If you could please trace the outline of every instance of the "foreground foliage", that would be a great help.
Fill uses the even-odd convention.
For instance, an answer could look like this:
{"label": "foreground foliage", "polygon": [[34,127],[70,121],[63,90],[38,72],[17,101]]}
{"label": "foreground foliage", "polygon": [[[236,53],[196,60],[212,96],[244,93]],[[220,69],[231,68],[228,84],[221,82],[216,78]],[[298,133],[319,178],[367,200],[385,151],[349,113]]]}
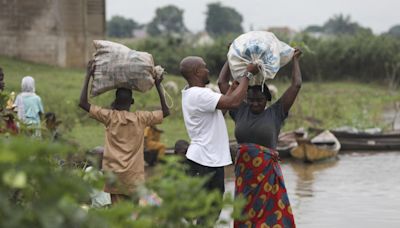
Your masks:
{"label": "foreground foliage", "polygon": [[132,196],[132,199],[140,199],[150,192],[157,193],[162,200],[161,205],[148,204],[142,206],[129,202],[125,202],[109,208],[92,209],[87,206],[90,201],[89,194],[92,188],[102,188],[103,178],[97,175],[83,172],[82,160],[74,159],[76,148],[59,144],[39,141],[27,138],[2,138],[0,140],[0,227],[128,227],[194,227],[193,219],[199,216],[204,216],[210,227],[213,221],[212,212],[222,205],[238,208],[238,203],[233,204],[231,196],[221,202],[215,193],[207,194],[202,187],[205,179],[186,177],[183,167],[176,158],[169,159],[155,171],[155,175],[147,183],[138,194]]}

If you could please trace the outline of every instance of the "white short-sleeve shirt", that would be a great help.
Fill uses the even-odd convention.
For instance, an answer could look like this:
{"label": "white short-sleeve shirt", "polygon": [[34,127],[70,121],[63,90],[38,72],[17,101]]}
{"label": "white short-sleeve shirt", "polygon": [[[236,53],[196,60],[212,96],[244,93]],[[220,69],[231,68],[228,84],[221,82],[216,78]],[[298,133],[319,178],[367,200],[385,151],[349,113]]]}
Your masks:
{"label": "white short-sleeve shirt", "polygon": [[225,120],[221,111],[216,109],[218,102],[222,95],[214,92],[210,88],[196,87],[182,89],[182,109],[185,125],[189,136],[191,140],[186,156],[188,159],[204,166],[213,167],[220,167],[228,165],[232,163],[229,147],[229,139],[225,122]]}

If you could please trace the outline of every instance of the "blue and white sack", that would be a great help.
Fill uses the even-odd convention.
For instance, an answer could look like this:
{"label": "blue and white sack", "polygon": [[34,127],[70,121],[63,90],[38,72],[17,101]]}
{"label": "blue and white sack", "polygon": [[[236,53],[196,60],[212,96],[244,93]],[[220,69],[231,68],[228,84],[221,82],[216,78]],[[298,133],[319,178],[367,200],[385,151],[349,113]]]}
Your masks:
{"label": "blue and white sack", "polygon": [[292,58],[294,53],[294,49],[285,43],[280,41],[273,33],[264,31],[252,31],[241,35],[233,41],[229,49],[227,56],[232,75],[235,80],[245,76],[248,63],[256,63],[260,68],[260,72],[248,83],[251,85],[261,85],[268,79],[273,79],[280,68],[288,63]]}

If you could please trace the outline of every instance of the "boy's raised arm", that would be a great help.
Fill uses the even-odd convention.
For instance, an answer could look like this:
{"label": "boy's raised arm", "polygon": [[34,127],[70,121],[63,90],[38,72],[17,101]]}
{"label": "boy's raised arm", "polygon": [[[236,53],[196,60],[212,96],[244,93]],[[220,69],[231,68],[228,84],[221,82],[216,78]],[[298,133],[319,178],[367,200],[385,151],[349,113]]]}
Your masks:
{"label": "boy's raised arm", "polygon": [[79,106],[80,107],[86,111],[89,112],[91,105],[88,100],[88,86],[90,79],[90,77],[93,75],[95,68],[93,59],[92,61],[91,59],[88,63],[86,71],[86,75],[83,87],[81,93],[80,99]]}

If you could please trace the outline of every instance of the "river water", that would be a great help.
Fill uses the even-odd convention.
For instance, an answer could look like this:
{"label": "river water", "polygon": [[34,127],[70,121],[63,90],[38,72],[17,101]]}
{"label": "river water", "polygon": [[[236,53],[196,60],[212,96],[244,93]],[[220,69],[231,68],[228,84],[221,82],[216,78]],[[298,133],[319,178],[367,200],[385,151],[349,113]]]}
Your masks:
{"label": "river water", "polygon": [[[282,161],[281,165],[285,180],[297,227],[304,228],[400,228],[400,152],[387,152],[383,153],[348,153],[339,155],[338,159],[321,163],[309,164],[287,160]],[[233,166],[228,166],[226,170],[226,190],[233,194],[234,188]],[[229,217],[229,211],[225,209],[220,217]]]}

